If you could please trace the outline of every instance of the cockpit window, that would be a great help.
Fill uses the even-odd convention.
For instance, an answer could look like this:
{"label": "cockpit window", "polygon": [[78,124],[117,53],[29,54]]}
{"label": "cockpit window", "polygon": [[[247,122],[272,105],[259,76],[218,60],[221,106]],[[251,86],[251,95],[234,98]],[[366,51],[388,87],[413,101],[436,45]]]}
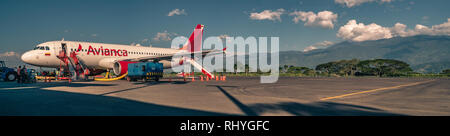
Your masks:
{"label": "cockpit window", "polygon": [[51,49],[47,46],[37,46],[32,50],[49,50]]}

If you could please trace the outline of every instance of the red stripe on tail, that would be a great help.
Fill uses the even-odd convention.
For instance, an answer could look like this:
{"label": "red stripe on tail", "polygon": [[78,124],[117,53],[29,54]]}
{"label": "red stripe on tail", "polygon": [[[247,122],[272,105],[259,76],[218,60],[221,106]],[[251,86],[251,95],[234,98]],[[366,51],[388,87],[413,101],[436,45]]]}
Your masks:
{"label": "red stripe on tail", "polygon": [[194,30],[190,36],[188,40],[183,46],[183,47],[179,49],[184,50],[188,50],[190,52],[194,52],[199,51],[201,50],[201,46],[203,31],[204,25],[198,23]]}

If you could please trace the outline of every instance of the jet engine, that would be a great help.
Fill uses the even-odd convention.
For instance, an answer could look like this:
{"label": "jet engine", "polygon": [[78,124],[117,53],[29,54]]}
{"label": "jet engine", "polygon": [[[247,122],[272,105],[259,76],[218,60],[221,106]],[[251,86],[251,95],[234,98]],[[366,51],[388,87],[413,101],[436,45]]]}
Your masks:
{"label": "jet engine", "polygon": [[138,62],[124,61],[117,61],[119,62],[115,62],[113,67],[113,71],[115,75],[122,75],[126,73],[127,73],[128,69],[128,64],[132,63],[136,63]]}

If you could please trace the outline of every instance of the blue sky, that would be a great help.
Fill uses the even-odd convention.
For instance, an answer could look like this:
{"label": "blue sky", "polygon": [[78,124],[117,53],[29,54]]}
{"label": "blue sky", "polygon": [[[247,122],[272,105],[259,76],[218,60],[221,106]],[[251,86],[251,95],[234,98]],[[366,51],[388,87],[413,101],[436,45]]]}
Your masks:
{"label": "blue sky", "polygon": [[[63,39],[68,40],[124,44],[139,43],[145,46],[151,45],[170,48],[170,41],[154,40],[157,34],[167,32],[172,38],[176,35],[188,36],[196,24],[205,24],[205,36],[217,36],[221,35],[238,36],[273,36],[280,37],[280,50],[297,50],[301,51],[308,46],[325,41],[338,42],[351,39],[336,36],[341,26],[346,25],[349,20],[355,20],[366,25],[373,23],[383,27],[392,27],[398,22],[406,25],[408,29],[414,29],[417,23],[429,27],[447,22],[450,11],[450,1],[446,0],[392,0],[388,2],[381,2],[381,0],[375,0],[350,7],[338,3],[333,0],[249,0],[245,1],[241,0],[213,1],[208,0],[192,1],[120,0],[1,0],[0,5],[0,53],[11,51],[21,53],[42,42]],[[323,11],[329,11],[339,16],[333,21],[334,29],[317,26],[305,26],[304,20],[296,23],[292,20],[294,16],[288,14],[296,11],[300,11],[317,13]],[[265,19],[259,20],[250,18],[251,13],[260,13],[266,10],[273,12],[279,9],[285,10],[278,21]],[[185,14],[169,16],[167,15],[175,9],[184,10]],[[146,38],[148,42],[141,42]]]}

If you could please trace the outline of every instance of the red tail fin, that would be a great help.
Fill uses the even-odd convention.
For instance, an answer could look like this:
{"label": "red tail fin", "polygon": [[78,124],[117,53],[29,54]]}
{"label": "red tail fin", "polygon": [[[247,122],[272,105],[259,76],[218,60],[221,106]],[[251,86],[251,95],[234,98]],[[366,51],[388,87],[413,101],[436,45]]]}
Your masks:
{"label": "red tail fin", "polygon": [[202,38],[204,25],[200,24],[197,24],[197,25],[194,30],[194,31],[190,36],[188,40],[183,46],[183,47],[179,49],[183,50],[186,50],[190,52],[194,52],[199,51],[201,50],[202,42]]}

